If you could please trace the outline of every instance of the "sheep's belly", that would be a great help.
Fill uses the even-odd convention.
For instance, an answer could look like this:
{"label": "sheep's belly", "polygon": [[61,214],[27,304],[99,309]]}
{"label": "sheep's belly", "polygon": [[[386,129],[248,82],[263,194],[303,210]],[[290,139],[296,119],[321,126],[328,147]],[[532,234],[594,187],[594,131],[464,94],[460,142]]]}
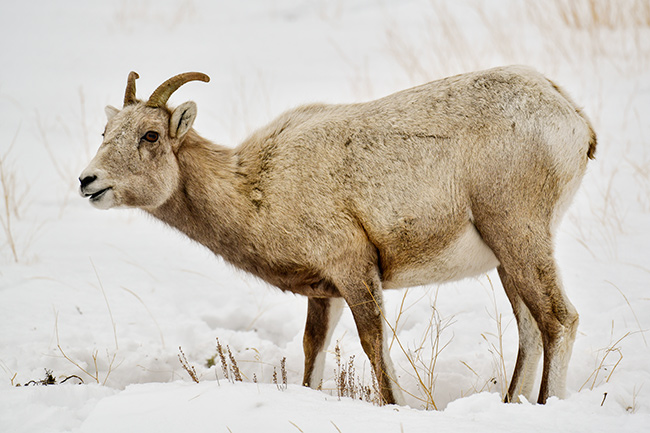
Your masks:
{"label": "sheep's belly", "polygon": [[491,250],[485,243],[472,224],[469,222],[458,238],[446,249],[433,257],[423,261],[421,257],[408,264],[397,269],[391,269],[390,276],[384,283],[384,288],[388,289],[409,287],[434,283],[441,283],[479,275],[488,271],[499,265],[499,261]]}

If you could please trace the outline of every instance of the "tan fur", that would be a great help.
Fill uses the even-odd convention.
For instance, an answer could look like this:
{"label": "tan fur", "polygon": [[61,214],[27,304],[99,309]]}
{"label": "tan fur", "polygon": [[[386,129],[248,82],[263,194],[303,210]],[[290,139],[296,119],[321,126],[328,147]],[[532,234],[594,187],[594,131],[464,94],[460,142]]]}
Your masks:
{"label": "tan fur", "polygon": [[[518,360],[506,400],[516,400],[520,389],[530,390],[528,375],[537,363],[539,346],[544,348],[544,370],[538,402],[563,393],[566,370],[578,318],[560,285],[552,249],[553,229],[577,189],[589,159],[595,155],[596,138],[587,119],[562,90],[536,72],[525,67],[504,67],[446,78],[369,102],[349,105],[308,105],[291,110],[256,132],[234,150],[204,140],[190,128],[197,112],[193,102],[174,109],[149,107],[138,101],[110,113],[103,145],[81,177],[81,192],[100,208],[120,206],[139,207],[202,244],[231,263],[284,290],[310,296],[305,343],[305,383],[316,388],[316,357],[326,349],[327,335],[335,325],[326,298],[343,297],[352,311],[363,346],[378,376],[384,400],[393,404],[398,399],[395,376],[386,353],[381,313],[381,289],[447,281],[479,274],[497,266],[519,323],[520,345]],[[150,143],[142,138],[148,130],[160,133],[158,143]]]}

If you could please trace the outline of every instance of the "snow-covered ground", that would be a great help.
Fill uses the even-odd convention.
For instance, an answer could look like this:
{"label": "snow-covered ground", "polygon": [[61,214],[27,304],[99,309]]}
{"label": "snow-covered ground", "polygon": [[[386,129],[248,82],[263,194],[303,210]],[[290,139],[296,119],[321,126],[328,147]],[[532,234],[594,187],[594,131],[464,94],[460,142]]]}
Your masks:
{"label": "snow-covered ground", "polygon": [[[650,173],[650,5],[648,1],[547,1],[446,1],[296,0],[258,1],[139,0],[103,2],[41,1],[0,3],[0,155],[2,159],[0,261],[0,432],[57,432],[278,431],[331,432],[650,431]],[[566,88],[591,118],[600,138],[596,160],[590,165],[582,187],[557,234],[557,252],[566,291],[582,316],[569,370],[567,399],[551,399],[547,405],[499,403],[516,355],[516,326],[496,273],[451,284],[386,293],[387,314],[398,334],[391,351],[410,407],[383,407],[336,396],[334,353],[328,357],[323,392],[300,387],[306,299],[282,292],[238,271],[160,223],[132,210],[97,211],[77,195],[77,177],[101,143],[105,104],[120,106],[128,71],[139,71],[138,94],[145,98],[162,81],[179,72],[195,70],[210,74],[212,82],[186,85],[172,97],[171,105],[194,99],[200,108],[195,128],[212,141],[233,145],[284,110],[305,102],[349,102],[369,99],[447,75],[511,63],[531,64]],[[354,354],[357,375],[368,383],[371,376],[348,311],[335,331],[344,363]],[[216,338],[234,353],[245,382],[226,381],[219,365],[208,367],[207,360],[216,355]],[[287,386],[273,384],[273,374],[286,356]],[[179,346],[201,381],[194,383],[179,361]],[[49,370],[58,385],[15,387],[43,379]],[[417,376],[431,385],[437,412],[420,385]]]}

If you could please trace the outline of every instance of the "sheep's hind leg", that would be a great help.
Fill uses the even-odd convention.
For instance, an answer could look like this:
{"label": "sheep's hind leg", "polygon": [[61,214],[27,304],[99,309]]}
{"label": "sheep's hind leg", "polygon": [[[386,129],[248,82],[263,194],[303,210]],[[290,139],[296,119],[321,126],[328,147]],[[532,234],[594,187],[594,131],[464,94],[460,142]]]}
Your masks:
{"label": "sheep's hind leg", "polygon": [[517,293],[517,289],[512,280],[506,273],[500,265],[498,268],[499,275],[514,312],[518,329],[519,346],[516,363],[507,393],[503,400],[506,402],[519,402],[519,396],[521,395],[530,400],[540,358],[542,354],[542,338],[539,329],[535,320],[521,298]]}
{"label": "sheep's hind leg", "polygon": [[[553,254],[552,239],[548,224],[530,219],[502,219],[496,227],[477,224],[482,237],[494,252],[501,264],[499,272],[507,290],[516,291],[516,295],[525,305],[533,318],[541,334],[543,349],[543,368],[538,403],[544,404],[550,396],[564,397],[568,365],[578,324],[578,315],[562,288]],[[525,372],[530,371],[528,367],[524,368],[530,355],[523,353],[522,363],[516,368],[508,398],[513,398],[520,383],[526,383]],[[537,349],[523,341],[527,351],[534,353]],[[516,302],[513,307],[516,311],[519,307]],[[527,330],[532,327],[523,325]]]}

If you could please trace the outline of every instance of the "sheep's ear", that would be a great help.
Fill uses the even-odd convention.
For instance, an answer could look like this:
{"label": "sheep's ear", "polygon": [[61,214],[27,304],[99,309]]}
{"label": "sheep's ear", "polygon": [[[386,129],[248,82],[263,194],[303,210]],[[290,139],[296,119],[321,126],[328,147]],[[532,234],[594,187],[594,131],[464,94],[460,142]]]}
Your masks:
{"label": "sheep's ear", "polygon": [[112,106],[109,105],[105,107],[105,113],[107,117],[108,120],[111,120],[120,110]]}
{"label": "sheep's ear", "polygon": [[170,127],[169,129],[171,137],[181,138],[189,131],[193,124],[197,114],[197,107],[195,103],[191,101],[188,101],[177,107],[173,112],[170,119]]}

